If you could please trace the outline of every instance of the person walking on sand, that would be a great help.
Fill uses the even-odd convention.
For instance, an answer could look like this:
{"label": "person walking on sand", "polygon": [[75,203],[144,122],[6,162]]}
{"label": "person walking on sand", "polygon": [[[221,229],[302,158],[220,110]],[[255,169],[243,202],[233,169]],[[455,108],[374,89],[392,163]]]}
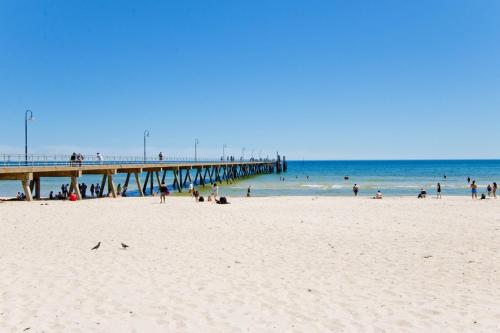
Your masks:
{"label": "person walking on sand", "polygon": [[493,196],[496,200],[497,197],[496,195],[497,187],[497,183],[495,182],[493,182],[492,190]]}
{"label": "person walking on sand", "polygon": [[475,181],[476,180],[473,180],[471,186],[470,185],[471,189],[472,199],[477,199],[477,191],[478,187]]}
{"label": "person walking on sand", "polygon": [[354,184],[353,189],[354,196],[357,197],[359,190],[359,186],[356,184]]}
{"label": "person walking on sand", "polygon": [[442,198],[441,193],[441,185],[438,181],[437,186],[437,198],[440,199]]}
{"label": "person walking on sand", "polygon": [[162,182],[160,186],[160,203],[165,203],[165,199],[168,194],[168,189],[164,182]]}

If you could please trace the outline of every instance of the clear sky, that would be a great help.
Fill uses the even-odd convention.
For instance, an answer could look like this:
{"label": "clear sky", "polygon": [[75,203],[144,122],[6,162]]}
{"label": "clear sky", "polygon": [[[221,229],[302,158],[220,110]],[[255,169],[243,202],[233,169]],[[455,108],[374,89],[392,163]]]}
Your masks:
{"label": "clear sky", "polygon": [[243,147],[263,156],[280,151],[291,159],[500,158],[500,0],[339,1],[258,1],[215,0],[191,1],[135,1],[75,0],[41,1],[1,0],[0,8],[0,152],[24,152],[24,109],[32,109],[36,119],[30,123],[30,151],[34,153],[68,153],[141,154],[143,129],[150,129],[149,147],[152,153],[161,150],[167,155],[193,156],[193,139],[198,137],[200,156],[221,156],[222,144],[227,143],[229,153],[239,156]]}

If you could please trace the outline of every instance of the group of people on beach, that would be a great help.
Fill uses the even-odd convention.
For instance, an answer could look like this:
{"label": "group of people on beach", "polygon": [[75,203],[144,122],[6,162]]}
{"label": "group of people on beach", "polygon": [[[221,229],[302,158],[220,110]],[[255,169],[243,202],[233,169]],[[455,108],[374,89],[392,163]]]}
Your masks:
{"label": "group of people on beach", "polygon": [[[53,200],[57,199],[58,200],[63,200],[68,199],[71,194],[69,189],[69,184],[61,184],[60,191],[56,195],[54,191],[50,191],[49,195],[49,199]],[[91,198],[98,197],[102,196],[101,189],[101,185],[98,183],[94,184],[91,184],[89,189]],[[78,188],[83,199],[84,198],[88,198],[87,193],[88,185],[84,183],[79,183]],[[125,197],[127,188],[125,187],[122,188],[121,182],[116,189],[116,195]],[[108,195],[109,197],[109,192]]]}
{"label": "group of people on beach", "polygon": [[[214,202],[220,204],[224,204],[228,203],[225,197],[219,197],[219,187],[217,183],[212,184],[212,190],[211,194],[207,196],[207,202]],[[160,203],[166,203],[166,198],[170,193],[167,185],[163,181],[159,187],[160,199]],[[195,188],[193,183],[190,183],[189,188],[189,192],[195,200],[195,202],[204,202],[205,198],[200,195],[199,191]]]}
{"label": "group of people on beach", "polygon": [[[487,185],[486,189],[487,193],[487,197],[490,198],[492,197],[496,199],[497,197],[496,193],[498,187],[496,182],[493,182],[493,185],[489,184]],[[470,187],[471,191],[472,199],[476,199],[478,198],[477,194],[478,190],[478,185],[477,185],[475,180],[472,180],[472,183],[470,183]],[[486,199],[486,194],[482,192],[480,199]],[[470,182],[470,178],[468,178],[468,182]]]}
{"label": "group of people on beach", "polygon": [[[497,199],[497,191],[498,187],[496,182],[491,183],[486,186],[487,195],[486,193],[482,193],[480,199],[493,198]],[[470,176],[467,180],[469,184],[471,191],[472,199],[478,199],[477,193],[479,188],[475,180],[471,181]],[[436,198],[441,200],[442,196],[442,187],[440,181],[436,185]],[[417,198],[421,199],[426,198],[428,194],[426,189],[423,187],[421,187],[419,192]],[[360,189],[359,185],[355,183],[352,189],[355,197],[357,197]],[[382,199],[382,194],[380,190],[378,190],[373,198],[374,199]]]}

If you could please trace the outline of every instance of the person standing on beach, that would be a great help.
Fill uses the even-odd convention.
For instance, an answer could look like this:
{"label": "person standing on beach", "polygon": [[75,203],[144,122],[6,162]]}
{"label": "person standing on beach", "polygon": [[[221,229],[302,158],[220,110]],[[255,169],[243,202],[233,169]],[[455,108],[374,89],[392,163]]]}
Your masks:
{"label": "person standing on beach", "polygon": [[91,184],[90,190],[92,198],[93,196],[94,198],[95,192],[95,185],[93,184]]}
{"label": "person standing on beach", "polygon": [[250,197],[251,195],[251,187],[250,185],[247,189],[247,197]]}
{"label": "person standing on beach", "polygon": [[359,190],[359,186],[356,184],[354,184],[353,189],[354,196],[357,197]]}
{"label": "person standing on beach", "polygon": [[441,193],[441,185],[438,181],[437,186],[437,198],[440,199],[442,198]]}
{"label": "person standing on beach", "polygon": [[471,186],[470,185],[471,189],[472,199],[477,199],[477,191],[478,187],[475,181],[476,180],[473,180]]}
{"label": "person standing on beach", "polygon": [[99,197],[100,195],[100,191],[101,189],[99,183],[97,183],[95,187],[95,191],[96,197]]}
{"label": "person standing on beach", "polygon": [[493,196],[496,200],[497,197],[496,195],[497,187],[497,183],[495,182],[493,182],[492,190],[493,194]]}
{"label": "person standing on beach", "polygon": [[218,188],[217,183],[214,183],[212,189],[212,195],[214,198],[215,200],[218,196]]}
{"label": "person standing on beach", "polygon": [[492,187],[489,183],[487,186],[487,189],[488,197],[491,197],[492,193]]}
{"label": "person standing on beach", "polygon": [[168,189],[164,182],[162,182],[160,186],[160,203],[165,203],[165,200],[167,194],[168,196]]}

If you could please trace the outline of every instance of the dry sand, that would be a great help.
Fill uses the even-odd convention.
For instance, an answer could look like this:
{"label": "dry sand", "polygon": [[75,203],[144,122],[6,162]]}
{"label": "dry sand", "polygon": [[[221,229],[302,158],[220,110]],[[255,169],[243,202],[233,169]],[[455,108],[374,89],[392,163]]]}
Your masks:
{"label": "dry sand", "polygon": [[[0,332],[58,332],[500,332],[500,200],[473,201],[466,197],[442,199],[388,198],[381,200],[345,198],[280,197],[276,198],[236,198],[231,205],[196,204],[189,198],[168,198],[166,205],[160,205],[157,198],[133,198],[90,200],[76,203],[51,201],[41,202],[0,202]],[[97,251],[89,250],[99,241],[103,242]],[[121,250],[120,241],[129,244],[129,249]]]}

